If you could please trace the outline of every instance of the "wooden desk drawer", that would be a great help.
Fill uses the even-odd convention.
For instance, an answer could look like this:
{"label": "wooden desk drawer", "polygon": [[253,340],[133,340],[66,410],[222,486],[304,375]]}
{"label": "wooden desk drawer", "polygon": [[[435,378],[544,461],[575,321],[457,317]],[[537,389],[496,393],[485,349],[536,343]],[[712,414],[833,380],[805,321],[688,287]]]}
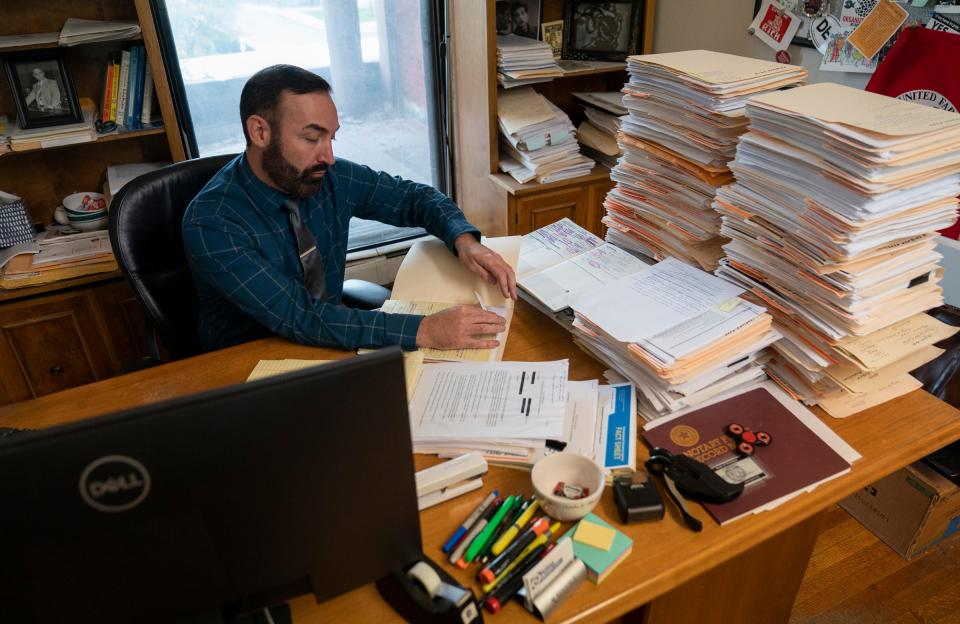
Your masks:
{"label": "wooden desk drawer", "polygon": [[92,289],[86,289],[68,293],[16,302],[0,307],[0,404],[32,398],[106,378],[119,372],[119,365],[106,334],[106,329],[98,310]]}
{"label": "wooden desk drawer", "polygon": [[523,235],[566,217],[584,227],[588,227],[585,194],[585,189],[582,185],[574,187],[545,192],[518,198],[510,198],[515,202],[516,218],[516,229],[512,234]]}

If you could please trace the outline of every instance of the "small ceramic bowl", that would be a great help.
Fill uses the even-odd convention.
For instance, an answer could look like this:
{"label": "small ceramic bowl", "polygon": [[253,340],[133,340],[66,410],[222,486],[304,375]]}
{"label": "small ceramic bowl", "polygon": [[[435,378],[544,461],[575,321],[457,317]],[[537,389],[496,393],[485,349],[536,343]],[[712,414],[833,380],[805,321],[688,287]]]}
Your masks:
{"label": "small ceramic bowl", "polygon": [[106,201],[103,194],[95,192],[79,192],[70,195],[63,199],[63,205],[68,212],[95,212],[106,209]]}
{"label": "small ceramic bowl", "polygon": [[[540,459],[534,466],[531,473],[532,484],[542,509],[551,517],[559,521],[570,521],[579,520],[593,510],[601,496],[605,481],[602,469],[591,459],[572,453],[556,453]],[[588,496],[578,499],[573,499],[555,495],[554,490],[559,482],[589,488],[590,492]]]}

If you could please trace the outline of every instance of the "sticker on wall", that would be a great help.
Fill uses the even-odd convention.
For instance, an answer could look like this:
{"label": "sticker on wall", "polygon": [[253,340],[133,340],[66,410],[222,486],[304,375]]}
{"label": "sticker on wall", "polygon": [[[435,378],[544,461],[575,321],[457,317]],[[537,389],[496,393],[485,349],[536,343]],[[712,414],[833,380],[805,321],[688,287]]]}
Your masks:
{"label": "sticker on wall", "polygon": [[894,2],[881,2],[875,8],[848,37],[848,41],[866,57],[873,58],[897,31],[908,17],[908,11]]}
{"label": "sticker on wall", "polygon": [[873,73],[876,68],[876,60],[866,57],[847,41],[848,33],[839,33],[831,36],[829,40],[819,69],[823,71],[828,71],[862,73]]}
{"label": "sticker on wall", "polygon": [[775,50],[782,50],[788,48],[801,24],[802,19],[788,10],[781,4],[775,0],[763,0],[761,7],[750,27],[749,31]]}
{"label": "sticker on wall", "polygon": [[840,21],[844,28],[849,30],[858,26],[870,13],[874,8],[878,0],[840,0],[843,2]]}
{"label": "sticker on wall", "polygon": [[832,15],[827,15],[816,19],[811,23],[809,31],[809,38],[819,52],[823,55],[826,51],[828,42],[831,36],[842,31],[842,27],[838,19]]}

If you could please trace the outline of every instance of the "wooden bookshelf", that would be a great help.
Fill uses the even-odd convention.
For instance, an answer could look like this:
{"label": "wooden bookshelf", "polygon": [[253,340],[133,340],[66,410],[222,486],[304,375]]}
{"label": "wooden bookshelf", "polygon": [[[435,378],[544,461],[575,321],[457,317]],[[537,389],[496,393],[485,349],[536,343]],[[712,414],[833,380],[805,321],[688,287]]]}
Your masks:
{"label": "wooden bookshelf", "polygon": [[[499,151],[498,143],[495,0],[453,0],[451,8],[452,45],[451,62],[455,156],[454,177],[457,201],[469,218],[488,235],[523,234],[566,216],[598,234],[602,234],[603,199],[612,185],[607,168],[599,165],[586,175],[568,180],[546,184],[531,183],[521,184],[498,171]],[[572,92],[619,91],[627,79],[625,64],[576,70],[547,82],[532,84],[532,88],[546,97],[565,112],[576,127],[584,118],[583,107],[572,98]],[[643,26],[643,53],[652,52],[655,0],[646,0]],[[542,21],[563,20],[564,0],[542,0]]]}
{"label": "wooden bookshelf", "polygon": [[[5,3],[0,35],[59,32],[68,17],[96,20],[139,21],[141,36],[61,47],[54,43],[4,49],[0,52],[60,47],[65,58],[78,98],[89,98],[100,107],[107,59],[133,41],[144,43],[164,126],[100,136],[93,141],[60,146],[7,152],[0,156],[0,189],[22,197],[33,222],[50,224],[54,210],[67,195],[80,191],[102,191],[108,166],[116,164],[183,160],[185,153],[148,0],[35,0]],[[114,271],[33,287],[0,291],[0,374],[0,404],[30,398],[118,374],[127,363],[145,354],[144,323],[139,305],[119,272]],[[7,115],[10,124],[16,124],[16,107],[6,76],[0,79],[0,115]]]}

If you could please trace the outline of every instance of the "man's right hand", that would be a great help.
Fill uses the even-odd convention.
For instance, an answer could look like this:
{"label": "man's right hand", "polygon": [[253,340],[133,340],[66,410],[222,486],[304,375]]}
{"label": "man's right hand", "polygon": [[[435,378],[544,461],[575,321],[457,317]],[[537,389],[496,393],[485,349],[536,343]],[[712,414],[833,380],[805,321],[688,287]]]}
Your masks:
{"label": "man's right hand", "polygon": [[421,322],[416,339],[417,347],[445,349],[468,348],[496,348],[500,341],[476,336],[499,334],[505,330],[506,322],[503,317],[475,306],[464,305],[452,307],[425,317]]}

